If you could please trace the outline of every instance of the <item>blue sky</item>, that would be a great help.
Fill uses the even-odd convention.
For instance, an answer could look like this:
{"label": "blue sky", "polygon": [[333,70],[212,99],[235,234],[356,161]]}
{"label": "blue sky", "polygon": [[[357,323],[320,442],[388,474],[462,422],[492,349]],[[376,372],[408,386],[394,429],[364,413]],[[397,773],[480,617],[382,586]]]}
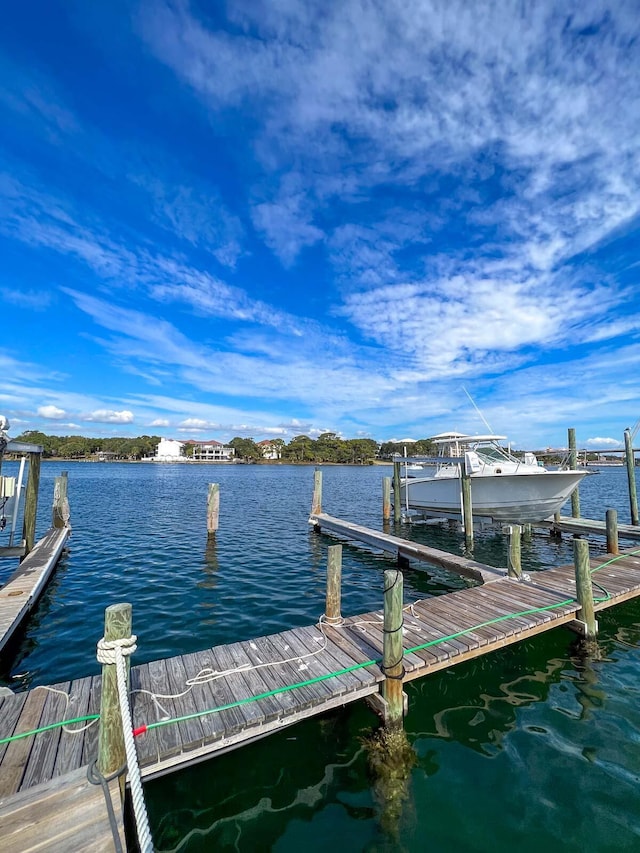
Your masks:
{"label": "blue sky", "polygon": [[464,392],[466,388],[492,428],[522,447],[566,446],[567,427],[575,427],[579,446],[620,446],[623,430],[640,420],[640,8],[633,2],[437,2],[433,0],[270,0],[106,2],[39,2],[5,4],[0,32],[0,366],[0,411],[10,417],[12,436],[27,429],[96,436],[154,434],[177,438],[281,437],[335,431],[345,438],[416,439],[452,428],[476,433],[487,429]]}

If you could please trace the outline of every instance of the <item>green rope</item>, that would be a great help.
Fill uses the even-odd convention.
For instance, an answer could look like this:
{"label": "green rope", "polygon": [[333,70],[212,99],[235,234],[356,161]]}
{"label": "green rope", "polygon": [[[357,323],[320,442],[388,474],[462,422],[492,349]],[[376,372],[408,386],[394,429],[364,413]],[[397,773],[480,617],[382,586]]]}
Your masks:
{"label": "green rope", "polygon": [[99,720],[99,714],[94,715],[89,715],[71,719],[64,720],[59,722],[53,723],[46,726],[22,733],[1,739],[0,740],[0,746],[29,736],[34,735],[70,724]]}

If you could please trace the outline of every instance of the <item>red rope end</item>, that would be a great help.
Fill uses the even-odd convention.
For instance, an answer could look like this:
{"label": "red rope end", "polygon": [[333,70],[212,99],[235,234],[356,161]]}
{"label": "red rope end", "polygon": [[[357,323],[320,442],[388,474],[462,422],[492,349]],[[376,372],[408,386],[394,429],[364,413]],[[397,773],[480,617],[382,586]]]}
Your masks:
{"label": "red rope end", "polygon": [[144,724],[137,728],[133,729],[133,736],[136,737],[140,735],[145,733],[147,730],[147,726]]}

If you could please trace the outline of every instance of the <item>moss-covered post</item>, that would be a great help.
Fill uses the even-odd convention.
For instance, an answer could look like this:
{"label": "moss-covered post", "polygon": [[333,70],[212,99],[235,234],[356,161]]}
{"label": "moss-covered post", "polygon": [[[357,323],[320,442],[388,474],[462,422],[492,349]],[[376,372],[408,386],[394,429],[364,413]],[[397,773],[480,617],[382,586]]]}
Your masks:
{"label": "moss-covered post", "polygon": [[[394,499],[393,497],[394,509],[394,522],[399,523],[401,519],[401,513],[402,509],[401,502],[401,484],[400,461],[394,461],[393,484],[393,491]],[[408,490],[408,483],[406,487]]]}
{"label": "moss-covered post", "polygon": [[207,531],[208,537],[214,537],[218,529],[219,523],[220,495],[220,488],[218,483],[210,483],[208,487],[207,510]]}
{"label": "moss-covered post", "polygon": [[390,728],[401,728],[403,723],[404,705],[403,682],[404,671],[403,656],[403,576],[401,570],[384,570],[384,584],[383,663],[382,667],[385,678],[382,689],[382,695],[386,703],[385,714],[385,725]]}
{"label": "moss-covered post", "polygon": [[626,464],[628,479],[630,503],[631,519],[631,524],[637,526],[640,524],[638,512],[635,472],[635,462],[630,429],[625,429],[624,436]]}
{"label": "moss-covered post", "polygon": [[387,522],[390,521],[391,515],[391,477],[383,477],[383,521]]}
{"label": "moss-covered post", "polygon": [[60,476],[56,477],[54,481],[54,492],[52,514],[52,526],[55,528],[63,528],[67,526],[69,521],[68,484],[68,472],[63,471]]}
{"label": "moss-covered post", "polygon": [[[102,671],[101,703],[98,742],[98,770],[105,776],[109,776],[125,764],[126,758],[121,716],[118,695],[116,664],[103,664]],[[118,603],[105,609],[104,640],[109,641],[132,638],[132,606],[128,603]],[[128,684],[129,656],[125,658]]]}
{"label": "moss-covered post", "polygon": [[23,537],[25,541],[25,557],[33,548],[35,543],[36,523],[38,498],[41,457],[40,453],[29,452],[29,470],[25,498],[23,524]]}
{"label": "moss-covered post", "polygon": [[516,579],[520,579],[522,575],[521,560],[521,527],[517,524],[513,524],[508,527],[509,535],[509,548],[507,566],[508,564],[508,576]]}
{"label": "moss-covered post", "polygon": [[342,558],[342,544],[336,544],[328,547],[327,580],[326,602],[325,609],[325,621],[329,624],[337,624],[341,622],[341,580]]}
{"label": "moss-covered post", "polygon": [[593,640],[597,635],[598,626],[595,617],[592,582],[591,577],[588,540],[576,537],[574,541],[574,561],[576,585],[576,596],[581,608],[575,616],[581,625],[586,640]]}
{"label": "moss-covered post", "polygon": [[318,469],[315,469],[314,474],[314,488],[311,513],[313,515],[317,515],[322,513],[322,471]]}
{"label": "moss-covered post", "polygon": [[608,509],[606,512],[606,529],[607,549],[608,553],[619,555],[618,523],[617,518],[617,511],[614,509]]}
{"label": "moss-covered post", "polygon": [[[571,470],[577,470],[577,455],[576,434],[574,428],[568,428],[569,460]],[[580,518],[580,500],[578,487],[576,487],[571,495],[572,518]]]}

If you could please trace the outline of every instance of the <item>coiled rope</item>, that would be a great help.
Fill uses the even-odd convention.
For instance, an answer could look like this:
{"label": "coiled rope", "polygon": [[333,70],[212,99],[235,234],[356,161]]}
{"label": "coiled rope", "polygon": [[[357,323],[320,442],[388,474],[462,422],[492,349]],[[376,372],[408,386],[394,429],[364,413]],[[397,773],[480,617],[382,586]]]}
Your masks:
{"label": "coiled rope", "polygon": [[133,635],[129,638],[107,641],[103,638],[98,642],[97,651],[98,661],[103,664],[115,664],[121,718],[131,795],[139,846],[141,853],[153,853],[153,846],[142,786],[141,777],[133,735],[133,729],[126,679],[125,656],[131,655],[136,649],[137,636]]}

